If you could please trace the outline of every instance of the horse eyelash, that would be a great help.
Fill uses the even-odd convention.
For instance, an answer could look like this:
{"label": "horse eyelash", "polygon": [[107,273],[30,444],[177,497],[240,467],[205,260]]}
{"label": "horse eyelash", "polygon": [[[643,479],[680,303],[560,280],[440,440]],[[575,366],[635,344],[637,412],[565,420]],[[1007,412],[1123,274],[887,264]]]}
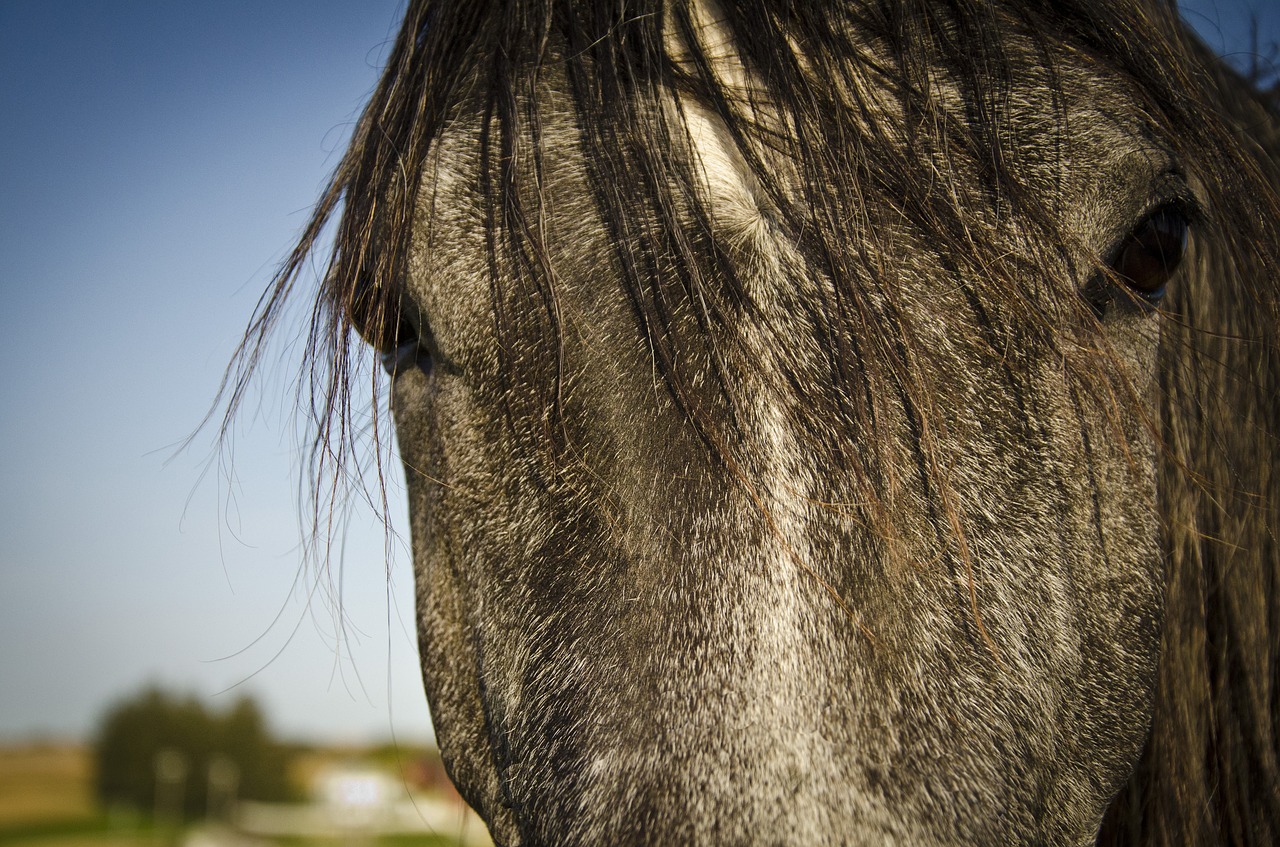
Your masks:
{"label": "horse eyelash", "polygon": [[[1192,236],[1206,218],[1200,202],[1185,187],[1185,179],[1180,173],[1172,172],[1165,178],[1180,183],[1181,190],[1166,193],[1149,203],[1130,228],[1100,254],[1098,269],[1080,292],[1092,308],[1097,319],[1104,320],[1112,304],[1144,312],[1154,312],[1164,298],[1168,285],[1177,275],[1188,250]],[[1144,226],[1163,213],[1173,213],[1181,218],[1184,224],[1183,241],[1163,285],[1148,292],[1126,281],[1126,276],[1116,265],[1123,260],[1126,251],[1140,235]]]}

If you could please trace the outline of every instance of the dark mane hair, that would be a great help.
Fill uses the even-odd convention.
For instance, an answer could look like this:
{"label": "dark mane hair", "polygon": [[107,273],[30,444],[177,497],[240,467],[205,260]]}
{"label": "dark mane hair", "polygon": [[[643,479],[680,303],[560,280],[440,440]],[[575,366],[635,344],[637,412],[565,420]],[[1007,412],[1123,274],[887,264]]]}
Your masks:
{"label": "dark mane hair", "polygon": [[[352,416],[355,331],[380,351],[427,330],[401,310],[417,196],[433,145],[462,114],[483,116],[476,141],[492,275],[504,267],[510,288],[494,284],[493,312],[499,339],[530,332],[542,340],[537,354],[511,344],[501,349],[512,428],[553,454],[562,447],[559,358],[561,326],[554,268],[540,235],[542,163],[539,93],[553,83],[571,103],[596,208],[613,242],[621,284],[671,397],[710,450],[751,487],[735,460],[736,381],[721,345],[733,344],[728,327],[753,309],[740,255],[721,236],[686,164],[669,152],[687,141],[677,102],[695,101],[719,117],[801,256],[826,273],[810,318],[827,341],[829,370],[815,412],[864,437],[865,520],[889,539],[893,517],[880,507],[896,484],[875,448],[888,402],[905,409],[918,442],[920,476],[943,506],[939,529],[964,556],[964,528],[948,498],[946,427],[927,350],[878,254],[904,229],[925,234],[974,309],[992,355],[1015,343],[1059,352],[1077,395],[1128,406],[1135,391],[1100,378],[1091,363],[1111,352],[1061,343],[1097,322],[1086,304],[1054,300],[1014,282],[1031,272],[1045,279],[1088,276],[1106,265],[1098,255],[1087,268],[1041,190],[1020,180],[1014,90],[1031,75],[1055,98],[1060,87],[1054,48],[1065,43],[1131,92],[1157,136],[1187,165],[1203,190],[1205,245],[1194,254],[1204,283],[1171,293],[1162,345],[1160,419],[1148,425],[1163,446],[1159,489],[1166,530],[1168,600],[1158,700],[1151,740],[1137,772],[1104,822],[1101,844],[1271,844],[1280,841],[1280,551],[1277,547],[1280,316],[1275,289],[1280,250],[1276,122],[1268,111],[1178,25],[1171,7],[1099,0],[991,4],[952,0],[874,0],[844,8],[779,0],[724,0],[719,5],[728,40],[754,84],[747,92],[720,79],[687,0],[587,3],[566,0],[413,0],[383,76],[306,228],[257,309],[227,388],[229,416],[334,214],[338,231],[315,299],[305,364],[314,423],[318,510],[354,449]],[[939,152],[975,174],[981,192],[935,190]],[[1011,229],[1040,249],[993,265],[997,237]],[[767,151],[781,151],[796,164],[785,177],[765,166]]]}
{"label": "dark mane hair", "polygon": [[1213,234],[1224,241],[1198,259],[1203,285],[1180,293],[1162,339],[1161,400],[1165,452],[1158,482],[1166,537],[1166,611],[1156,709],[1150,740],[1133,778],[1110,809],[1099,844],[1268,844],[1280,840],[1280,615],[1279,480],[1277,469],[1277,424],[1280,420],[1280,361],[1273,315],[1277,281],[1267,243],[1251,245],[1232,238],[1240,213],[1260,216],[1269,228],[1277,220],[1274,204],[1280,137],[1273,104],[1257,97],[1242,79],[1193,43],[1210,97],[1232,123],[1231,133],[1256,170],[1247,171],[1262,199],[1256,206],[1246,185],[1228,185],[1216,199],[1220,221]]}

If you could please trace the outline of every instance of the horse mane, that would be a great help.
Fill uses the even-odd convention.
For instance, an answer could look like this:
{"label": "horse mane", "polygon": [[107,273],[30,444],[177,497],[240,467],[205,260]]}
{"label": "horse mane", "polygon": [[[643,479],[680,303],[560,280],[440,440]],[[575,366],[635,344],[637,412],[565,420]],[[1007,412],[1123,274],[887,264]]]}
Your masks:
{"label": "horse mane", "polygon": [[[1270,287],[1276,279],[1243,250],[1213,244],[1197,256],[1199,285],[1178,291],[1162,342],[1162,410],[1165,450],[1159,479],[1166,538],[1166,612],[1156,707],[1150,739],[1133,777],[1112,806],[1101,833],[1099,845],[1260,845],[1280,842],[1280,593],[1280,548],[1276,545],[1280,496],[1276,431],[1280,416],[1280,365],[1272,316],[1251,307],[1257,297],[1274,298],[1274,290],[1257,290],[1250,283],[1252,273]],[[1264,101],[1239,77],[1195,44],[1207,71],[1205,80],[1269,188],[1280,185],[1280,128],[1272,104]]]}
{"label": "horse mane", "polygon": [[[951,0],[884,0],[837,9],[782,0],[724,0],[718,5],[731,45],[764,93],[746,94],[723,83],[699,37],[692,0],[583,3],[566,0],[412,0],[387,67],[312,217],[255,313],[228,388],[228,415],[234,413],[266,341],[336,214],[336,236],[315,298],[305,363],[316,435],[313,463],[320,501],[355,450],[353,407],[357,333],[384,352],[420,331],[400,307],[417,199],[432,146],[463,113],[484,115],[477,145],[492,271],[504,268],[512,290],[494,292],[499,338],[530,330],[545,341],[536,356],[513,345],[502,349],[512,425],[555,452],[559,437],[559,319],[554,271],[538,233],[540,179],[538,94],[554,72],[575,114],[596,208],[613,241],[622,285],[671,397],[712,453],[733,465],[734,382],[714,341],[752,304],[734,250],[716,237],[710,210],[669,150],[683,140],[680,124],[653,104],[692,98],[717,115],[805,259],[829,277],[812,317],[831,344],[826,413],[874,446],[886,396],[903,404],[919,436],[919,472],[946,501],[945,455],[927,360],[876,252],[885,213],[866,198],[893,198],[894,220],[929,235],[971,300],[998,306],[978,318],[994,351],[1016,336],[1019,344],[1055,346],[1062,328],[1090,320],[1086,307],[1053,309],[1014,281],[1029,268],[984,264],[984,230],[970,219],[976,205],[997,221],[1019,220],[1047,279],[1072,265],[1053,209],[1019,179],[1008,117],[1010,93],[1029,66],[1055,86],[1053,43],[1067,42],[1131,89],[1147,118],[1203,185],[1210,247],[1196,249],[1200,284],[1177,289],[1169,298],[1161,355],[1160,494],[1167,549],[1167,615],[1153,730],[1141,763],[1104,822],[1100,844],[1271,844],[1280,840],[1277,688],[1280,684],[1280,554],[1276,541],[1278,489],[1276,443],[1280,318],[1274,288],[1280,243],[1274,120],[1174,22],[1171,8],[1089,0],[1001,5]],[[978,169],[979,198],[930,190],[936,149],[951,150]],[[868,523],[892,535],[891,517],[875,509],[891,484],[875,455],[866,460]],[[1100,385],[1085,361],[1063,354],[1078,392],[1131,397],[1126,386]],[[897,135],[869,117],[884,106],[865,92],[885,91],[910,132]],[[792,183],[771,174],[759,151],[778,145],[797,163]],[[967,106],[962,114],[940,105],[934,73],[941,66]],[[854,249],[833,237],[836,224],[859,232]],[[852,177],[847,185],[823,179],[834,169]],[[1224,121],[1215,115],[1224,99],[1236,110]],[[671,56],[673,31],[688,53]],[[1009,45],[1015,30],[1032,56]],[[703,371],[712,374],[713,391],[698,384]],[[517,311],[517,299],[541,306]]]}

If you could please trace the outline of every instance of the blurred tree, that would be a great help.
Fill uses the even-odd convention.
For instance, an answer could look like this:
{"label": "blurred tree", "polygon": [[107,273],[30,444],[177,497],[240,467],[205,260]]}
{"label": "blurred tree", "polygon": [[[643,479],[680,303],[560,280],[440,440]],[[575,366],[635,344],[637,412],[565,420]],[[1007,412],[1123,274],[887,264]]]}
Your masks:
{"label": "blurred tree", "polygon": [[189,819],[225,810],[232,792],[239,797],[263,800],[289,799],[285,750],[270,737],[262,711],[249,696],[239,698],[226,713],[210,713],[195,697],[179,696],[151,687],[112,706],[103,718],[95,745],[97,795],[107,805],[125,805],[163,817],[181,816]]}

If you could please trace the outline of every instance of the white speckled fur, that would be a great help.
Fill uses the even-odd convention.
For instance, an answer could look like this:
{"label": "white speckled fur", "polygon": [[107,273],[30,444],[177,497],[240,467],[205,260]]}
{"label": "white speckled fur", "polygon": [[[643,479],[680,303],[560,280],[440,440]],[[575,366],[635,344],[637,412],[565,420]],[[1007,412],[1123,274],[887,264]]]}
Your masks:
{"label": "white speckled fur", "polygon": [[[542,171],[521,184],[555,291],[557,350],[523,323],[498,319],[495,291],[538,317],[540,304],[489,227],[480,160],[481,112],[466,102],[434,145],[420,197],[405,295],[429,325],[441,363],[396,378],[394,407],[411,496],[424,674],[443,751],[455,778],[502,845],[839,845],[1086,844],[1143,747],[1154,684],[1161,597],[1154,449],[1142,424],[1152,398],[1160,317],[1127,313],[1082,340],[1018,345],[1035,334],[1004,312],[999,350],[972,303],[991,279],[1005,281],[1037,308],[1077,302],[1079,284],[1065,258],[1051,279],[1034,275],[1043,247],[984,199],[974,162],[935,149],[921,166],[936,194],[973,211],[962,223],[984,273],[945,253],[889,196],[829,224],[846,289],[772,199],[803,188],[799,166],[753,134],[747,157],[715,108],[688,94],[655,107],[672,129],[668,154],[693,176],[672,207],[731,260],[745,304],[723,296],[714,272],[686,300],[670,256],[654,248],[652,289],[669,297],[673,338],[704,321],[714,344],[677,350],[688,393],[735,424],[701,435],[658,363],[658,332],[623,291],[620,254],[652,244],[613,244],[596,198],[607,190],[627,199],[634,185],[594,183],[565,74],[551,66],[537,79]],[[1129,232],[1170,159],[1122,85],[1098,76],[1087,55],[1062,50],[1060,101],[1024,80],[1002,102],[1029,137],[1070,128],[1070,144],[1048,157],[1024,138],[1026,183],[1052,195],[1073,261]],[[696,4],[701,43],[725,92],[763,90],[738,61],[719,7]],[[897,101],[869,72],[841,91],[885,146],[908,143]],[[1134,389],[1117,409],[1073,390],[1063,358],[1113,350],[1090,361],[1107,372],[1095,384]],[[832,337],[854,344],[880,393],[866,401],[833,377]],[[856,307],[896,319],[897,338],[830,305],[852,291],[865,296]],[[562,420],[542,411],[546,360],[558,355]],[[962,87],[938,81],[938,113],[963,119]],[[775,129],[784,123],[758,98],[748,118]],[[688,66],[690,48],[666,32],[670,56]],[[513,143],[520,164],[531,159],[527,132]],[[549,429],[564,442],[557,452],[536,442]],[[627,211],[659,230],[641,201]]]}

